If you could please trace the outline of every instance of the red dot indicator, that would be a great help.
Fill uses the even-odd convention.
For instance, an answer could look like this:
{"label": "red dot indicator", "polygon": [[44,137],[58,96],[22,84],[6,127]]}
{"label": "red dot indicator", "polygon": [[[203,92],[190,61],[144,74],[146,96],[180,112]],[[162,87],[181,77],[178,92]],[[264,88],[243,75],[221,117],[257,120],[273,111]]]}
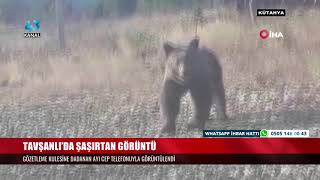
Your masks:
{"label": "red dot indicator", "polygon": [[264,29],[260,31],[260,37],[263,39],[265,39],[269,37],[269,31],[266,29]]}

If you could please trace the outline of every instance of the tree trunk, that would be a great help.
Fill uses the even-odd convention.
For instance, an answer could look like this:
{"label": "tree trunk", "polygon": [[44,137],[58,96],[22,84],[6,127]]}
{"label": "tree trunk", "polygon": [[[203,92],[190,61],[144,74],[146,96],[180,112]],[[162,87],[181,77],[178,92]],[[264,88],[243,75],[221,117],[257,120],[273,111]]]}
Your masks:
{"label": "tree trunk", "polygon": [[249,3],[249,7],[251,22],[253,24],[255,24],[255,18],[253,12],[253,7],[252,6],[253,0],[250,0]]}
{"label": "tree trunk", "polygon": [[55,4],[56,10],[56,18],[58,30],[58,34],[59,46],[60,50],[64,51],[65,49],[65,36],[64,25],[64,21],[63,4],[63,0],[56,0],[56,6]]}

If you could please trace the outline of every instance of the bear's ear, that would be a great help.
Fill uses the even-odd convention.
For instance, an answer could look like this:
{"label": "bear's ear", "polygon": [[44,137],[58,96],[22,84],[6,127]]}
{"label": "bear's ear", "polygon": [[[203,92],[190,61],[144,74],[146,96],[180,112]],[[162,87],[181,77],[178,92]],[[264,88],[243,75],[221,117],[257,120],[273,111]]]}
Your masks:
{"label": "bear's ear", "polygon": [[189,44],[189,49],[198,49],[199,45],[199,37],[196,37],[192,40],[191,41]]}
{"label": "bear's ear", "polygon": [[167,57],[173,52],[175,48],[173,44],[169,42],[165,42],[163,45],[163,48],[165,52],[166,57]]}

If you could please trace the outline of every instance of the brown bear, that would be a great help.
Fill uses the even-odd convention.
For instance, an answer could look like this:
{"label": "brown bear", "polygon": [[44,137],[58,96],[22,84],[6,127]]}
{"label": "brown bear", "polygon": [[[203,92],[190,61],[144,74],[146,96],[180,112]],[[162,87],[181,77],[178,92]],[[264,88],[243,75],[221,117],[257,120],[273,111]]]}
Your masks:
{"label": "brown bear", "polygon": [[193,120],[188,124],[188,128],[198,128],[203,129],[205,125],[206,120],[208,120],[211,107],[213,102],[216,104],[217,116],[220,119],[227,119],[226,110],[225,93],[223,79],[222,68],[217,57],[213,51],[205,47],[199,48],[199,38],[194,38],[187,47],[180,47],[168,42],[164,43],[163,47],[166,55],[166,62],[165,73],[160,98],[160,117],[165,123],[160,133],[168,133],[175,134],[176,128],[176,119],[179,112],[181,97],[189,90],[194,104],[195,110]]}

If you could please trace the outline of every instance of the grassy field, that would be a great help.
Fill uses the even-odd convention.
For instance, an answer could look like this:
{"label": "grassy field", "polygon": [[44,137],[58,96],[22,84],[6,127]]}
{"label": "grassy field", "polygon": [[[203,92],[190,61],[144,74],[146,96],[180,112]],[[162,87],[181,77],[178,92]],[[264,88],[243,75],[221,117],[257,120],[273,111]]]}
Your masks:
{"label": "grassy field", "polygon": [[[67,48],[65,54],[57,51],[56,33],[48,26],[42,25],[41,39],[23,39],[23,30],[10,26],[0,25],[0,40],[7,43],[0,43],[0,137],[157,137],[160,128],[158,96],[163,75],[162,67],[164,62],[164,57],[161,47],[163,42],[167,40],[183,44],[189,41],[194,35],[195,28],[192,13],[182,13],[178,15],[165,15],[149,17],[137,16],[121,21],[102,20],[91,22],[69,23],[66,27]],[[204,11],[205,22],[198,30],[201,44],[214,49],[220,57],[224,70],[227,104],[227,112],[232,120],[228,122],[210,121],[205,128],[210,129],[310,129],[312,137],[320,137],[320,35],[318,31],[320,12],[313,10],[296,12],[284,18],[260,19],[254,26],[234,13]],[[271,179],[308,179],[315,180],[320,178],[320,167],[313,165],[304,166],[274,165],[242,165],[218,166],[198,165],[172,166],[130,166],[62,165],[60,166],[0,166],[0,179],[54,179]],[[192,117],[192,106],[189,95],[182,99],[181,113],[178,120],[176,137],[201,137],[201,131],[186,131],[186,123]],[[258,35],[262,27],[275,31],[281,31],[284,35],[284,39],[269,39],[263,42]],[[214,107],[210,118],[215,119]],[[84,28],[80,31],[80,27],[95,27]]]}

